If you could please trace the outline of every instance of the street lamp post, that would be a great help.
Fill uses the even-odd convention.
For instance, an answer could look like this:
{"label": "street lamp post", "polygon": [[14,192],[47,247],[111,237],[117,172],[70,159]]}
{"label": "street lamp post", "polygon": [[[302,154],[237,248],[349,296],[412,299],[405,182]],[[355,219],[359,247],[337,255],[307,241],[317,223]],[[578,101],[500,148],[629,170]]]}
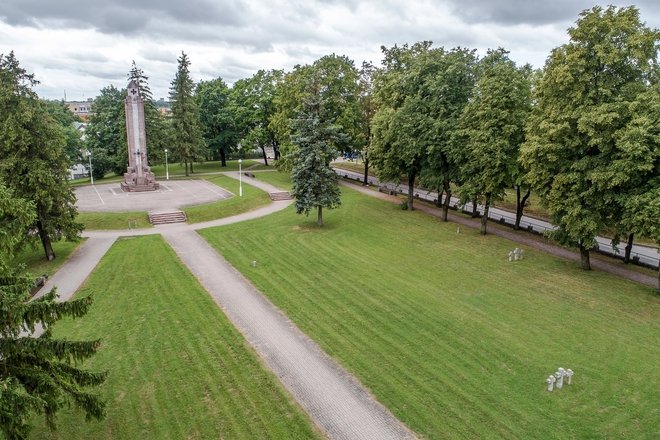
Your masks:
{"label": "street lamp post", "polygon": [[239,197],[242,197],[242,159],[239,158],[238,160],[239,168]]}
{"label": "street lamp post", "polygon": [[165,155],[166,169],[166,180],[169,180],[169,176],[168,159],[168,150],[166,147],[164,150]]}
{"label": "street lamp post", "polygon": [[91,182],[92,186],[94,183],[92,166],[91,159],[92,154],[91,151],[88,150],[87,152],[87,156],[89,161],[89,169]]}

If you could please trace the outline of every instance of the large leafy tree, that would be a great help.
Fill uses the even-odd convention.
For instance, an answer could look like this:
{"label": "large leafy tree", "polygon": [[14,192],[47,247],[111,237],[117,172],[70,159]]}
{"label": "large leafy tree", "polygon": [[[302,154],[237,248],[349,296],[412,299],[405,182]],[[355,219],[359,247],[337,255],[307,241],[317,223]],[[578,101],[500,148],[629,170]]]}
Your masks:
{"label": "large leafy tree", "polygon": [[52,101],[44,100],[43,104],[46,110],[60,125],[65,138],[65,151],[70,163],[78,163],[81,159],[81,152],[83,148],[83,143],[81,133],[75,126],[75,122],[81,122],[81,118],[74,114],[63,101]]}
{"label": "large leafy tree", "polygon": [[203,137],[210,151],[220,159],[221,166],[225,167],[228,153],[236,146],[238,135],[234,118],[231,107],[230,90],[221,77],[210,81],[202,81],[197,85],[196,94],[197,103],[199,108],[200,120]]}
{"label": "large leafy tree", "polygon": [[175,77],[171,83],[170,96],[172,103],[173,155],[178,158],[185,167],[186,176],[193,171],[193,161],[205,159],[203,138],[201,132],[197,102],[194,96],[195,85],[189,73],[190,61],[187,55],[183,51],[178,60],[178,68]]}
{"label": "large leafy tree", "polygon": [[308,84],[316,83],[323,94],[323,104],[320,109],[319,118],[326,123],[340,127],[341,132],[346,135],[334,140],[333,147],[340,151],[352,151],[357,144],[357,149],[362,149],[358,144],[364,138],[361,134],[363,127],[363,117],[359,102],[358,71],[355,67],[353,61],[346,57],[333,54],[320,58],[311,65],[297,66],[278,83],[275,100],[277,110],[271,117],[270,127],[276,135],[285,156],[278,166],[288,167],[287,158],[296,147],[292,142],[292,128],[291,121],[303,112],[308,102],[314,98],[313,92]]}
{"label": "large leafy tree", "polygon": [[428,159],[428,150],[432,142],[432,127],[434,122],[427,86],[429,78],[437,74],[438,68],[437,60],[443,56],[444,52],[443,48],[431,49],[431,42],[425,41],[411,45],[395,46],[389,49],[381,48],[384,54],[383,67],[375,76],[375,97],[378,108],[372,122],[372,142],[371,159],[381,180],[399,181],[402,175],[407,176],[408,190],[407,209],[413,210],[413,192],[416,180],[423,171]]}
{"label": "large leafy tree", "polygon": [[528,126],[528,138],[522,150],[521,160],[528,170],[527,179],[541,197],[558,229],[553,235],[563,244],[579,245],[583,269],[590,269],[589,250],[595,246],[595,236],[606,228],[612,212],[620,207],[618,195],[650,167],[647,161],[622,159],[646,157],[640,150],[646,148],[641,144],[624,144],[619,141],[619,135],[631,122],[631,105],[648,86],[658,80],[653,75],[657,60],[659,33],[640,22],[638,10],[634,7],[620,8],[611,6],[604,9],[598,6],[582,12],[576,26],[568,30],[570,42],[553,50],[546,63],[544,73],[535,88],[536,105]]}
{"label": "large leafy tree", "polygon": [[[37,300],[29,301],[32,279],[2,265],[0,260],[0,360],[0,429],[6,439],[27,439],[33,414],[44,414],[49,428],[55,429],[55,416],[58,410],[72,404],[85,412],[87,419],[104,417],[105,404],[93,391],[93,387],[105,381],[106,373],[92,372],[79,368],[76,364],[93,355],[100,346],[100,341],[75,341],[52,339],[50,328],[55,322],[66,316],[79,317],[85,314],[91,305],[91,297],[65,302],[57,302],[55,288]],[[34,334],[38,327],[45,331],[40,337],[26,336]]]}
{"label": "large leafy tree", "polygon": [[238,80],[233,86],[231,92],[233,112],[241,145],[245,147],[256,147],[261,149],[264,162],[268,166],[266,148],[271,146],[275,155],[275,160],[279,158],[279,148],[278,137],[270,123],[276,109],[275,104],[275,97],[276,89],[283,76],[283,72],[279,70],[260,70],[250,78]]}
{"label": "large leafy tree", "polygon": [[[447,221],[449,206],[452,194],[451,182],[457,183],[461,182],[460,155],[463,146],[455,143],[455,136],[462,112],[472,94],[476,79],[477,58],[474,50],[463,48],[456,48],[446,52],[440,52],[429,60],[434,63],[432,74],[427,75],[423,89],[425,100],[424,110],[428,125],[425,135],[428,137],[428,162],[422,171],[421,182],[425,187],[436,189],[439,195],[437,203],[442,205],[442,220]],[[443,192],[445,196],[443,204],[442,199]]]}
{"label": "large leafy tree", "polygon": [[323,225],[322,211],[324,207],[332,209],[340,205],[340,192],[338,186],[338,175],[329,167],[330,162],[337,156],[336,145],[341,144],[343,139],[347,137],[340,125],[336,125],[332,119],[328,117],[327,109],[324,108],[326,103],[326,91],[319,77],[317,81],[312,80],[309,85],[309,96],[304,103],[299,115],[292,122],[292,143],[294,147],[289,154],[289,158],[292,168],[291,176],[293,184],[292,189],[292,194],[295,198],[296,212],[308,214],[315,207],[317,211],[317,223],[319,227]]}
{"label": "large leafy tree", "polygon": [[56,258],[51,243],[65,237],[68,240],[76,240],[82,230],[82,225],[76,222],[75,195],[67,182],[69,161],[64,150],[65,140],[60,126],[44,108],[42,103],[31,89],[36,82],[33,77],[21,68],[13,53],[6,56],[0,55],[0,159],[0,176],[11,190],[15,197],[32,200],[36,212],[35,221],[22,233],[26,237],[31,237],[36,231],[48,260]]}
{"label": "large leafy tree", "polygon": [[504,49],[488,50],[487,55],[480,61],[479,76],[472,98],[465,108],[460,118],[458,134],[463,153],[462,182],[459,192],[463,201],[472,200],[476,196],[482,201],[484,208],[482,215],[480,233],[485,236],[487,230],[488,212],[492,203],[504,199],[505,189],[513,186],[517,175],[519,150],[524,138],[524,127],[531,107],[530,66],[518,68]]}
{"label": "large leafy tree", "polygon": [[364,162],[363,184],[368,185],[369,165],[369,158],[372,137],[371,128],[371,123],[375,114],[377,109],[374,97],[374,76],[377,70],[375,66],[370,62],[363,62],[359,74],[358,84],[359,86],[359,97],[358,102],[359,106],[360,116],[357,120],[357,128],[353,148],[361,152]]}
{"label": "large leafy tree", "polygon": [[94,112],[85,131],[85,144],[86,150],[92,153],[92,166],[95,179],[101,179],[109,170],[121,176],[126,170],[128,160],[126,126],[124,101],[126,93],[112,85],[102,89],[94,102]]}

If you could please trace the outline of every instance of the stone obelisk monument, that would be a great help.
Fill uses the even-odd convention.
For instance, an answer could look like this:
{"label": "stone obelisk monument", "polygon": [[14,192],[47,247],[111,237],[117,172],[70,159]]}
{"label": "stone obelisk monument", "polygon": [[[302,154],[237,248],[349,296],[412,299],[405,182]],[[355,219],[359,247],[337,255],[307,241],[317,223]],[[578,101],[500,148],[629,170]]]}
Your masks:
{"label": "stone obelisk monument", "polygon": [[127,130],[128,150],[128,158],[129,162],[127,171],[124,175],[124,182],[121,183],[122,190],[131,192],[138,191],[152,191],[158,189],[159,185],[155,180],[155,176],[150,170],[147,159],[146,136],[144,114],[144,103],[139,93],[139,89],[136,81],[132,80],[129,84],[127,89],[128,93],[125,102],[126,126]]}

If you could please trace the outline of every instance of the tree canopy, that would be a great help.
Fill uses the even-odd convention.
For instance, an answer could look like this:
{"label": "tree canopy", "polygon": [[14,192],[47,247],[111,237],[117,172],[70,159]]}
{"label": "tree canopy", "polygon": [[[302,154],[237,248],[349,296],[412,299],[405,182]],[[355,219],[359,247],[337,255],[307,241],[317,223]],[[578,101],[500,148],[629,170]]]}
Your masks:
{"label": "tree canopy", "polygon": [[602,8],[597,6],[582,12],[575,28],[569,30],[570,42],[553,50],[547,61],[543,74],[535,88],[535,108],[531,115],[521,159],[528,171],[526,178],[541,197],[558,229],[553,235],[562,243],[580,246],[583,268],[589,269],[589,250],[596,245],[594,237],[610,225],[611,214],[622,206],[617,201],[621,192],[648,176],[649,170],[653,168],[653,155],[645,154],[649,144],[620,142],[620,136],[632,122],[631,106],[649,86],[657,81],[658,31],[650,29],[640,22],[636,7],[620,8],[614,7]]}

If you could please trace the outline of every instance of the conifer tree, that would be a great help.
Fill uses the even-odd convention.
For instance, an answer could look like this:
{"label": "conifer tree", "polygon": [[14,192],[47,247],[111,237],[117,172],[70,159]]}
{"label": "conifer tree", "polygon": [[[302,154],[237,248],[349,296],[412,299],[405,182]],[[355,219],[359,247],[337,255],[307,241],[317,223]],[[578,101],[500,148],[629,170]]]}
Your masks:
{"label": "conifer tree", "polygon": [[317,208],[317,226],[323,226],[322,211],[324,207],[331,209],[337,207],[341,204],[337,175],[329,166],[330,162],[337,156],[338,152],[335,146],[346,138],[340,127],[327,120],[323,120],[324,111],[320,83],[314,80],[311,85],[312,94],[303,103],[302,109],[297,118],[292,121],[292,136],[291,141],[295,148],[290,154],[290,162],[292,166],[291,176],[293,183],[292,194],[296,200],[295,205],[297,213],[305,213],[307,216],[312,209]]}
{"label": "conifer tree", "polygon": [[204,158],[203,151],[203,143],[200,126],[197,103],[193,94],[195,86],[189,72],[190,61],[187,55],[183,51],[178,60],[178,69],[175,77],[171,84],[170,97],[172,104],[173,142],[173,152],[185,167],[185,175],[189,175],[188,165],[190,165],[190,172],[193,172],[193,161]]}

